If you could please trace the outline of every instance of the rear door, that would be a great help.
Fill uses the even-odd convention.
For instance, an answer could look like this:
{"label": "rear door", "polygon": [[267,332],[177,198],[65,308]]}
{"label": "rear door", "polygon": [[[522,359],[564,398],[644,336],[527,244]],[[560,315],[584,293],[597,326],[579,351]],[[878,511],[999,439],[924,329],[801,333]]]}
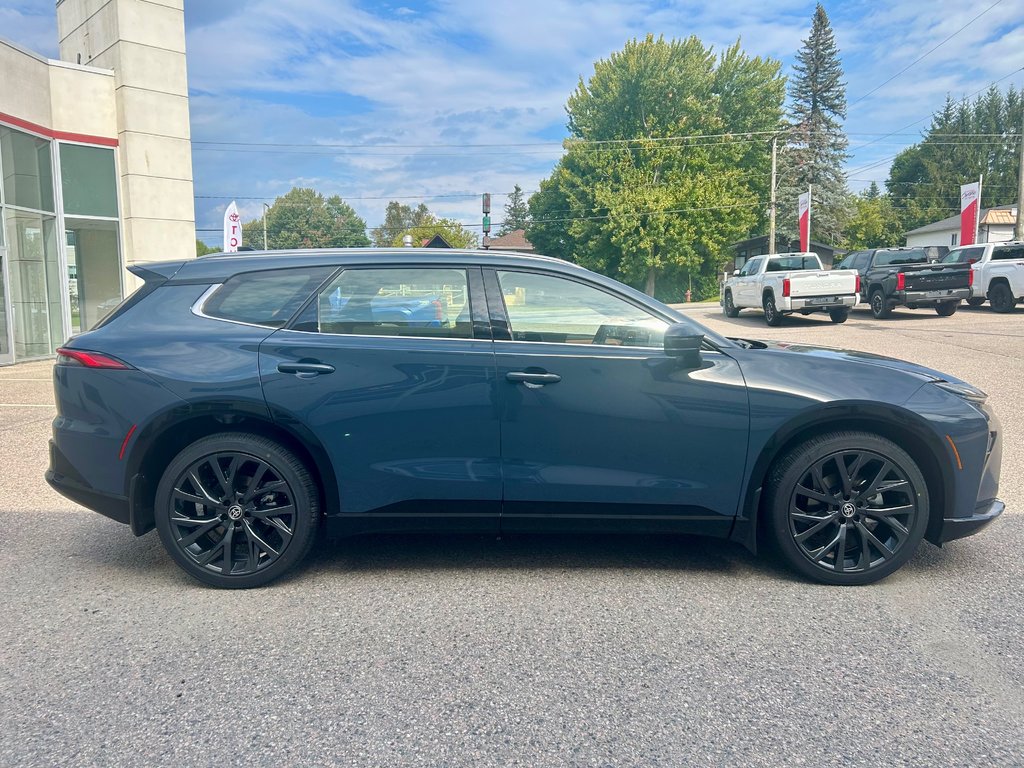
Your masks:
{"label": "rear door", "polygon": [[494,399],[495,363],[478,267],[442,266],[353,267],[342,270],[328,281],[288,328],[275,332],[260,345],[260,369],[266,400],[275,418],[297,431],[306,430],[327,452],[335,471],[341,513],[355,529],[452,528],[497,531],[501,494],[499,429]]}

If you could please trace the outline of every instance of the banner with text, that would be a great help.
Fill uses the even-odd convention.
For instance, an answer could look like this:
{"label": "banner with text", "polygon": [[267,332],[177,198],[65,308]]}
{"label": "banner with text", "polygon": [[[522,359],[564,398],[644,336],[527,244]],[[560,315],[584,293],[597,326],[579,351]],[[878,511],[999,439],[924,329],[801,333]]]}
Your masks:
{"label": "banner with text", "polygon": [[959,240],[959,245],[970,245],[976,243],[978,226],[981,186],[981,181],[961,185],[961,228]]}
{"label": "banner with text", "polygon": [[800,249],[803,253],[809,251],[810,241],[811,194],[809,190],[808,192],[800,195],[798,199],[798,216],[800,243]]}
{"label": "banner with text", "polygon": [[235,201],[232,201],[225,211],[223,223],[223,248],[224,252],[237,252],[242,243],[242,229],[239,215]]}

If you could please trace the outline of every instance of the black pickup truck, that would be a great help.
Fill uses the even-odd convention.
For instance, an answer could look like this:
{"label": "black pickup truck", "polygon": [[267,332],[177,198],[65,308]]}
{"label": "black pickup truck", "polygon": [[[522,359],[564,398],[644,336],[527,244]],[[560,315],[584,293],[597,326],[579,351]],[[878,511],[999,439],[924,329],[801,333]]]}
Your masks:
{"label": "black pickup truck", "polygon": [[961,300],[969,297],[973,274],[969,264],[929,263],[926,248],[905,247],[867,250],[850,253],[843,259],[841,267],[845,269],[857,269],[861,276],[861,300],[868,303],[875,318],[882,319],[890,315],[894,307],[902,305],[910,308],[933,307],[938,315],[945,317],[955,313]]}

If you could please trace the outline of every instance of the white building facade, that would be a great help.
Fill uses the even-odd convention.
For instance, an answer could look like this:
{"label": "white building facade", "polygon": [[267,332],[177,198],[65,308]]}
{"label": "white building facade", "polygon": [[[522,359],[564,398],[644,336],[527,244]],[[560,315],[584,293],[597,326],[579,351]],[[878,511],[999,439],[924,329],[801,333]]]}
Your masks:
{"label": "white building facade", "polygon": [[[1018,212],[1018,205],[1007,205],[980,210],[977,243],[995,242],[1005,242],[1013,239]],[[942,245],[952,248],[960,245],[960,216],[956,215],[921,227],[905,233],[907,246],[929,246]]]}
{"label": "white building facade", "polygon": [[195,257],[195,235],[182,0],[61,0],[56,4],[61,60],[51,60],[0,39],[0,364],[50,356],[69,335],[91,328],[135,286],[125,267],[131,263]]}

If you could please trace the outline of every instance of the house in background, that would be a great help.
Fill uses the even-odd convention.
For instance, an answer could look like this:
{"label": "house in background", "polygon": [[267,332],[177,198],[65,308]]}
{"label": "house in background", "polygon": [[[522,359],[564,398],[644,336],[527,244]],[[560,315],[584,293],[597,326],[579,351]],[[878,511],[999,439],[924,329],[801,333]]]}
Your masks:
{"label": "house in background", "polygon": [[[1009,241],[1013,239],[1018,213],[1018,204],[1011,204],[985,209],[981,208],[977,242],[981,243]],[[918,228],[905,233],[907,246],[921,246],[936,245],[954,247],[959,246],[960,228],[960,218],[959,214]]]}
{"label": "house in background", "polygon": [[535,250],[533,245],[525,238],[525,229],[517,229],[505,235],[493,239],[485,237],[483,247],[488,250],[499,251],[531,253]]}
{"label": "house in background", "polygon": [[[729,248],[734,252],[734,269],[741,269],[748,259],[768,252],[768,235],[762,235],[732,244]],[[839,261],[847,252],[846,250],[814,241],[810,241],[810,251],[816,253],[826,269],[830,269],[835,261]],[[790,241],[782,240],[777,242],[776,252],[782,253],[789,252],[797,252],[801,249],[799,241]]]}

